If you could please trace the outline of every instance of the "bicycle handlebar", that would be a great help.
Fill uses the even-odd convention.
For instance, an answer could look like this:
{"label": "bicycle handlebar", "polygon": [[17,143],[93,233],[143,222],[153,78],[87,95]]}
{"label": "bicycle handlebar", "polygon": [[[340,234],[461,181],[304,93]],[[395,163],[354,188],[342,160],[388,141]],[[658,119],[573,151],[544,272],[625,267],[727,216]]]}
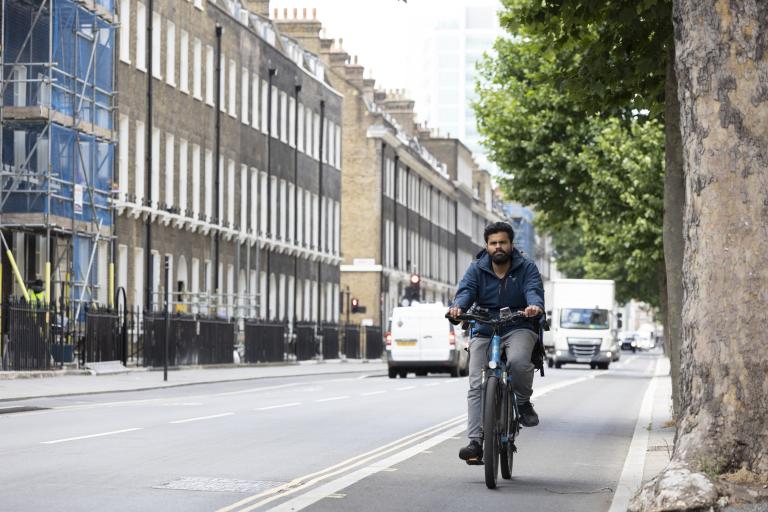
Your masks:
{"label": "bicycle handlebar", "polygon": [[463,313],[455,317],[447,313],[446,313],[445,317],[450,320],[457,321],[474,321],[480,324],[492,326],[500,326],[507,323],[528,318],[521,312],[516,312],[503,318],[493,319],[487,317],[483,315],[468,313]]}

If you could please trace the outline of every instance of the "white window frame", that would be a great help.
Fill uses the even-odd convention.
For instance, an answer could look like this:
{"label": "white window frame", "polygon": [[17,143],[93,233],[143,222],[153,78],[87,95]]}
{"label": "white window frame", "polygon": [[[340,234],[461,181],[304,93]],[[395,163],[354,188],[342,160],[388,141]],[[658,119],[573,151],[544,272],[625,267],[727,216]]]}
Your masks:
{"label": "white window frame", "polygon": [[146,25],[147,21],[146,16],[146,8],[145,4],[141,2],[137,2],[136,7],[136,69],[143,72],[147,72],[146,65]]}
{"label": "white window frame", "polygon": [[278,126],[279,92],[276,86],[272,86],[271,93],[271,134],[273,138],[279,138]]}
{"label": "white window frame", "polygon": [[262,133],[267,134],[268,132],[268,98],[269,86],[267,81],[261,79],[261,107],[260,111],[261,129]]}
{"label": "white window frame", "polygon": [[270,219],[269,232],[270,238],[276,239],[278,234],[277,232],[278,206],[278,180],[276,176],[272,175],[270,178],[270,202],[269,206],[270,210]]}
{"label": "white window frame", "polygon": [[189,35],[187,31],[181,30],[180,35],[179,52],[180,50],[179,81],[179,89],[184,93],[189,94]]}
{"label": "white window frame", "polygon": [[266,236],[268,231],[267,222],[268,205],[267,198],[267,190],[268,182],[267,173],[263,171],[259,173],[260,178],[259,181],[259,190],[259,235]]}
{"label": "white window frame", "polygon": [[144,205],[144,192],[146,188],[144,182],[144,177],[146,173],[146,149],[147,137],[144,125],[141,121],[136,121],[136,147],[134,151],[134,171],[133,175],[134,193],[136,197],[136,204],[140,205]]}
{"label": "white window frame", "polygon": [[[250,186],[250,201],[247,202],[250,206],[250,231],[252,235],[258,232],[258,215],[259,201],[257,200],[259,188],[259,174],[257,169],[251,167],[250,176],[251,181]],[[252,289],[251,293],[253,293]]]}
{"label": "white window frame", "polygon": [[246,67],[241,67],[241,122],[247,126],[249,123],[249,109],[250,105],[249,101],[250,87],[249,81],[250,73]]}
{"label": "white window frame", "polygon": [[205,187],[204,198],[204,215],[207,222],[212,222],[213,220],[213,155],[212,151],[206,148],[205,150],[204,165],[204,183]]}
{"label": "white window frame", "polygon": [[291,242],[295,242],[295,187],[293,183],[289,181],[287,193],[288,194],[287,205],[287,220],[288,224],[287,229],[287,240]]}
{"label": "white window frame", "polygon": [[198,100],[202,100],[202,79],[201,74],[202,44],[200,38],[195,38],[193,42],[193,97]]}
{"label": "white window frame", "polygon": [[131,51],[130,41],[131,37],[131,23],[130,0],[120,0],[119,9],[120,51],[120,60],[128,64],[132,63],[130,55]]}
{"label": "white window frame", "polygon": [[287,240],[287,183],[285,179],[280,179],[279,184],[279,205],[278,205],[280,217],[280,223],[279,230],[280,234],[279,239],[285,241]]}
{"label": "white window frame", "polygon": [[335,136],[335,153],[336,159],[335,164],[335,168],[341,170],[342,160],[341,156],[341,152],[342,148],[341,143],[342,130],[340,125],[336,125],[335,128],[336,135]]}
{"label": "white window frame", "polygon": [[236,118],[237,114],[237,91],[236,93],[237,85],[237,66],[235,60],[229,60],[229,104],[228,113],[231,117]]}
{"label": "white window frame", "polygon": [[248,166],[245,164],[241,164],[240,169],[240,186],[238,191],[240,199],[240,231],[244,233],[247,232],[248,226],[248,194],[249,190],[248,185]]}
{"label": "white window frame", "polygon": [[280,140],[284,143],[288,143],[288,104],[287,95],[284,91],[280,91]]}
{"label": "white window frame", "polygon": [[252,104],[251,109],[251,125],[253,129],[257,130],[259,127],[259,100],[260,96],[259,85],[259,76],[253,73],[251,81],[251,100]]}
{"label": "white window frame", "polygon": [[201,147],[197,144],[192,143],[192,212],[194,220],[199,220],[199,216],[201,212],[200,208],[201,169]]}
{"label": "white window frame", "polygon": [[188,175],[188,141],[184,139],[179,139],[179,178],[178,203],[181,216],[186,215],[186,211],[188,207],[187,197],[188,193]]}
{"label": "white window frame", "polygon": [[228,158],[228,172],[227,195],[227,221],[230,228],[234,229],[235,225],[235,206],[236,202],[235,193],[235,186],[236,178],[235,180],[236,166],[234,160]]}
{"label": "white window frame", "polygon": [[175,136],[171,133],[166,133],[165,158],[165,203],[168,209],[174,206],[175,199],[174,194],[175,174],[174,170],[175,164]]}
{"label": "white window frame", "polygon": [[223,52],[221,55],[220,68],[219,78],[220,82],[219,87],[219,108],[221,112],[226,113],[226,67],[227,60]]}
{"label": "white window frame", "polygon": [[215,73],[214,58],[214,51],[212,46],[206,44],[206,61],[205,94],[205,102],[212,107],[214,104],[214,77]]}
{"label": "white window frame", "polygon": [[176,72],[175,68],[176,64],[176,49],[175,38],[176,28],[175,23],[169,19],[167,20],[166,37],[166,83],[171,86],[176,87]]}
{"label": "white window frame", "polygon": [[151,180],[150,201],[150,208],[157,209],[159,205],[160,192],[159,188],[160,182],[160,165],[161,143],[161,133],[158,128],[152,127],[151,146],[151,169],[150,176]]}
{"label": "white window frame", "polygon": [[157,12],[152,12],[152,48],[152,76],[160,80],[162,79],[162,16]]}
{"label": "white window frame", "polygon": [[118,156],[119,160],[118,175],[118,180],[119,198],[122,202],[127,200],[129,181],[129,163],[130,135],[130,120],[127,115],[121,114],[119,116],[118,131],[119,135],[118,142]]}
{"label": "white window frame", "polygon": [[304,127],[305,111],[303,104],[299,102],[298,105],[298,125],[297,146],[299,151],[305,152],[304,141],[305,125]]}

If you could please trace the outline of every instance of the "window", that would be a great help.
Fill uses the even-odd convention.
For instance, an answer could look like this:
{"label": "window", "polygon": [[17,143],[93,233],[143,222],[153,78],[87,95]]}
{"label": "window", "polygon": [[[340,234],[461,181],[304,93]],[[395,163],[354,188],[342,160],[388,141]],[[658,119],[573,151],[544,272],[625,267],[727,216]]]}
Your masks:
{"label": "window", "polygon": [[146,8],[144,4],[140,2],[137,2],[136,21],[136,68],[141,71],[146,71]]}
{"label": "window", "polygon": [[118,244],[117,267],[117,287],[125,290],[129,290],[128,283],[128,245]]}
{"label": "window", "polygon": [[258,193],[259,179],[257,170],[252,168],[251,170],[250,199],[247,204],[250,204],[250,225],[251,233],[255,234],[258,229],[258,203],[261,199],[257,202]]}
{"label": "window", "polygon": [[156,78],[161,79],[162,77],[161,68],[162,70],[161,52],[162,18],[159,13],[153,12],[152,15],[152,54],[152,75]]}
{"label": "window", "polygon": [[130,0],[120,0],[119,20],[120,24],[119,28],[120,34],[120,59],[124,62],[130,64],[130,23],[131,19],[130,12]]}
{"label": "window", "polygon": [[313,150],[312,141],[313,143],[313,114],[310,108],[306,106],[306,114],[305,118],[306,130],[305,147],[304,149],[306,154],[311,157],[314,155]]}
{"label": "window", "polygon": [[151,149],[151,191],[150,189],[151,197],[151,208],[158,208],[159,201],[160,167],[160,130],[156,128],[152,128]]}
{"label": "window", "polygon": [[231,117],[236,117],[237,113],[236,108],[236,99],[237,69],[236,64],[234,60],[229,60],[229,105],[228,112]]}
{"label": "window", "polygon": [[202,56],[201,54],[202,48],[200,39],[196,38],[195,37],[193,45],[193,95],[197,100],[202,100],[201,61]]}
{"label": "window", "polygon": [[144,124],[140,121],[136,121],[136,159],[134,163],[135,172],[133,173],[134,179],[134,192],[136,195],[136,203],[140,205],[144,205],[144,178],[146,159],[144,152],[144,147],[147,139],[144,133]]}
{"label": "window", "polygon": [[235,217],[235,174],[236,170],[235,163],[232,159],[228,159],[228,172],[227,195],[227,222],[230,227],[234,227]]}
{"label": "window", "polygon": [[259,201],[260,209],[259,228],[259,232],[262,236],[267,233],[267,214],[268,210],[267,195],[267,174],[264,172],[260,172],[260,184]]}
{"label": "window", "polygon": [[176,54],[175,41],[175,24],[169,20],[167,21],[166,44],[166,80],[169,85],[176,86],[175,69],[176,64],[175,59]]}
{"label": "window", "polygon": [[291,147],[295,147],[296,139],[295,127],[296,105],[294,97],[289,97],[288,120],[288,142]]}
{"label": "window", "polygon": [[298,105],[298,127],[297,146],[300,151],[304,151],[304,113],[305,115],[304,107],[300,102]]}
{"label": "window", "polygon": [[320,247],[319,232],[320,228],[319,223],[319,214],[320,210],[319,199],[317,194],[312,194],[312,246],[319,251],[321,249]]}
{"label": "window", "polygon": [[142,309],[144,304],[144,253],[143,248],[137,247],[134,250],[134,257],[133,278],[134,284],[133,288],[134,298],[134,304],[140,309]]}
{"label": "window", "polygon": [[203,9],[203,0],[194,0],[194,4],[193,2],[194,7],[202,11]]}
{"label": "window", "polygon": [[166,136],[165,167],[165,203],[168,208],[172,207],[174,204],[174,176],[175,138],[173,134],[168,133]]}
{"label": "window", "polygon": [[259,125],[259,79],[257,75],[253,73],[251,84],[252,90],[251,99],[252,103],[251,114],[251,125],[254,129],[258,129]]}
{"label": "window", "polygon": [[288,217],[287,240],[291,241],[295,241],[295,187],[293,183],[288,183],[288,198],[287,205]]}
{"label": "window", "polygon": [[212,222],[213,214],[212,194],[213,192],[213,155],[211,150],[205,149],[204,170],[204,185],[205,189],[204,206],[204,214],[207,222]]}
{"label": "window", "polygon": [[249,94],[250,90],[249,83],[249,72],[247,68],[243,67],[241,71],[242,72],[241,83],[241,123],[248,125],[249,123]]}
{"label": "window", "polygon": [[278,89],[274,86],[272,86],[271,91],[271,113],[270,111],[271,119],[270,128],[272,137],[277,138],[279,137],[278,128],[278,102],[279,94]]}
{"label": "window", "polygon": [[329,131],[329,123],[328,119],[323,119],[322,126],[322,149],[321,147],[322,161],[327,164],[329,160],[329,153],[328,149],[329,139],[328,135]]}
{"label": "window", "polygon": [[246,232],[248,227],[248,168],[246,164],[241,164],[239,193],[240,197],[240,232]]}
{"label": "window", "polygon": [[225,55],[222,53],[221,55],[219,83],[219,107],[222,112],[226,112],[226,62]]}
{"label": "window", "polygon": [[200,184],[201,162],[200,146],[194,143],[192,146],[192,210],[194,220],[199,220],[200,208]]}
{"label": "window", "polygon": [[333,217],[334,235],[334,241],[333,250],[334,254],[338,256],[340,253],[340,204],[337,200],[334,203],[334,213]]}
{"label": "window", "polygon": [[305,190],[304,197],[304,216],[302,229],[304,238],[304,245],[307,247],[314,248],[314,241],[312,215],[313,208],[312,207],[312,194],[307,190]]}
{"label": "window", "polygon": [[185,93],[189,93],[189,72],[188,68],[189,60],[189,37],[187,32],[181,29],[180,36],[180,64],[179,71],[180,75],[179,80],[179,86],[181,91]]}
{"label": "window", "polygon": [[285,179],[281,179],[279,183],[279,194],[280,194],[278,207],[280,212],[280,219],[279,236],[280,240],[286,240],[287,230],[287,184]]}
{"label": "window", "polygon": [[268,105],[268,83],[262,79],[261,84],[261,107],[260,111],[261,123],[261,130],[265,135],[268,131],[268,115],[267,111]]}
{"label": "window", "polygon": [[266,272],[262,271],[259,274],[259,296],[258,300],[259,308],[259,314],[260,318],[265,319],[267,314],[267,291],[267,277]]}
{"label": "window", "polygon": [[118,141],[119,173],[118,177],[119,193],[119,200],[123,201],[127,200],[129,167],[129,142],[130,122],[128,116],[120,114],[119,119],[119,137]]}
{"label": "window", "polygon": [[226,179],[226,171],[224,165],[224,158],[219,156],[218,164],[218,168],[213,171],[221,181],[221,184],[218,188],[218,198],[216,216],[216,223],[220,225],[225,221],[224,200],[225,191],[224,182]]}
{"label": "window", "polygon": [[341,169],[341,165],[342,161],[341,156],[341,126],[337,125],[335,128],[335,151],[336,159],[335,166],[337,169]]}
{"label": "window", "polygon": [[271,175],[270,188],[270,202],[269,207],[270,215],[269,232],[268,234],[270,238],[277,238],[277,219],[278,187],[277,177]]}
{"label": "window", "polygon": [[326,160],[329,164],[333,166],[335,160],[333,152],[335,149],[334,139],[335,135],[334,125],[332,122],[328,122],[327,125],[327,130],[326,130],[328,138],[326,144],[327,149],[328,147],[328,152]]}
{"label": "window", "polygon": [[313,133],[314,137],[313,142],[313,157],[318,160],[320,159],[320,139],[321,121],[319,113],[313,115],[314,122]]}
{"label": "window", "polygon": [[302,245],[304,242],[304,216],[303,212],[304,210],[303,206],[304,202],[304,192],[300,187],[297,194],[296,215],[298,220],[297,224],[296,241],[296,245]]}
{"label": "window", "polygon": [[178,202],[181,214],[186,216],[187,202],[187,184],[188,162],[188,143],[185,139],[180,139],[179,148],[179,198]]}
{"label": "window", "polygon": [[288,116],[287,95],[284,91],[280,91],[280,140],[285,143],[289,142],[288,141]]}
{"label": "window", "polygon": [[214,63],[214,53],[213,49],[210,45],[206,45],[206,68],[205,91],[205,100],[207,104],[213,106],[214,104],[214,76],[215,72]]}

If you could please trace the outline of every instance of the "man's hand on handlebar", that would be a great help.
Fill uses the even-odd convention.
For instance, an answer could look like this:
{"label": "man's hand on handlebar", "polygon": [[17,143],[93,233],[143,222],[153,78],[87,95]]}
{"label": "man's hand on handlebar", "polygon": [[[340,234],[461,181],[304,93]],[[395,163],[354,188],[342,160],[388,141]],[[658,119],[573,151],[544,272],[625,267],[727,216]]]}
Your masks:
{"label": "man's hand on handlebar", "polygon": [[448,315],[455,319],[461,315],[462,311],[460,307],[459,307],[454,306],[450,307],[448,311]]}
{"label": "man's hand on handlebar", "polygon": [[541,308],[535,305],[528,305],[522,313],[526,317],[531,318],[536,317],[542,314],[543,312]]}

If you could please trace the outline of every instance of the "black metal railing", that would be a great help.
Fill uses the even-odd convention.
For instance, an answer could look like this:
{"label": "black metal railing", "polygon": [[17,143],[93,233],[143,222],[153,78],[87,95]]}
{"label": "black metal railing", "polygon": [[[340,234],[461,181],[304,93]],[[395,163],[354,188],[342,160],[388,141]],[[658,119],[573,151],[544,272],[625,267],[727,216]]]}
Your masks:
{"label": "black metal railing", "polygon": [[120,334],[121,323],[117,310],[94,306],[85,309],[85,335],[82,339],[82,345],[79,352],[81,363],[124,360],[124,348]]}
{"label": "black metal railing", "polygon": [[318,346],[315,335],[316,331],[316,327],[315,323],[298,322],[294,326],[295,340],[295,347],[294,347],[296,359],[300,361],[306,360],[310,360],[316,357],[318,353]]}
{"label": "black metal railing", "polygon": [[360,359],[361,329],[359,325],[345,325],[343,330],[344,334],[343,339],[343,352],[347,359]]}
{"label": "black metal railing", "polygon": [[365,326],[365,359],[379,359],[383,356],[384,346],[381,327],[377,326]]}
{"label": "black metal railing", "polygon": [[47,305],[39,305],[29,304],[24,301],[8,300],[2,307],[3,328],[2,345],[2,369],[12,371],[45,370],[52,368],[53,360],[51,353],[51,346],[54,342],[53,333],[54,308]]}
{"label": "black metal railing", "polygon": [[340,330],[338,325],[329,324],[325,324],[322,329],[323,339],[322,354],[324,359],[338,359],[340,355]]}
{"label": "black metal railing", "polygon": [[286,325],[282,323],[272,323],[254,319],[244,321],[244,345],[245,351],[244,356],[245,362],[251,363],[266,362],[279,362],[284,361],[285,349],[285,341]]}
{"label": "black metal railing", "polygon": [[192,315],[173,314],[169,317],[163,312],[148,312],[144,313],[143,348],[142,365],[148,367],[162,367],[165,363],[166,331],[169,335],[167,346],[169,366],[232,363],[235,340],[235,323],[228,320],[209,318]]}

